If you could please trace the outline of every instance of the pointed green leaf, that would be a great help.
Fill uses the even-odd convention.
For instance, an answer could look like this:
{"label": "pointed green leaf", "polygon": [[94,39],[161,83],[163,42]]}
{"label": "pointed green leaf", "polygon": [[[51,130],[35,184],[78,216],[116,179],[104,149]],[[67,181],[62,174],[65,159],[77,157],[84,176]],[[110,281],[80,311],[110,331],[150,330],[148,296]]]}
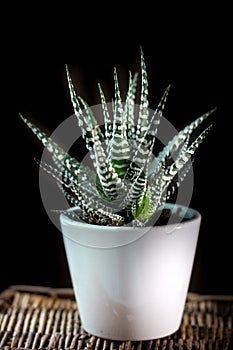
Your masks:
{"label": "pointed green leaf", "polygon": [[102,109],[104,118],[105,132],[105,140],[107,147],[107,154],[109,154],[110,141],[112,137],[112,129],[113,127],[111,118],[109,113],[107,104],[106,99],[100,84],[98,84],[99,91],[101,100]]}
{"label": "pointed green leaf", "polygon": [[197,127],[207,118],[213,113],[216,111],[216,108],[211,110],[199,117],[193,122],[191,123],[182,130],[176,135],[172,138],[172,139],[163,149],[159,154],[157,158],[155,158],[150,167],[150,174],[156,174],[161,166],[165,163],[167,159],[171,157],[174,152],[177,151],[180,146],[185,142],[186,138],[190,136]]}
{"label": "pointed green leaf", "polygon": [[144,56],[142,50],[141,51],[141,93],[140,100],[139,115],[137,128],[136,137],[137,142],[140,144],[145,136],[146,133],[148,129],[148,119],[149,113],[148,106],[149,108],[148,95],[148,84],[147,73],[146,69]]}
{"label": "pointed green leaf", "polygon": [[129,142],[127,136],[126,116],[125,116],[121,99],[118,81],[116,69],[114,70],[115,90],[114,113],[113,128],[112,135],[112,139],[110,145],[110,160],[113,166],[120,178],[124,178],[125,173],[128,167],[130,156],[130,151]]}

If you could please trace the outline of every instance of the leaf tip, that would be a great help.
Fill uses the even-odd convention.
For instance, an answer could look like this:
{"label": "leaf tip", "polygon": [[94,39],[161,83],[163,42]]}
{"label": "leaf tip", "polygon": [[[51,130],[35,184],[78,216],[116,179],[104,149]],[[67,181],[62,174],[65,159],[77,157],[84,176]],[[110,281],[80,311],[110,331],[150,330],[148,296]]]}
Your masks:
{"label": "leaf tip", "polygon": [[34,158],[34,160],[37,164],[37,165],[41,166],[41,161],[36,158]]}
{"label": "leaf tip", "polygon": [[28,120],[19,112],[18,114],[22,121],[23,120],[25,122]]}

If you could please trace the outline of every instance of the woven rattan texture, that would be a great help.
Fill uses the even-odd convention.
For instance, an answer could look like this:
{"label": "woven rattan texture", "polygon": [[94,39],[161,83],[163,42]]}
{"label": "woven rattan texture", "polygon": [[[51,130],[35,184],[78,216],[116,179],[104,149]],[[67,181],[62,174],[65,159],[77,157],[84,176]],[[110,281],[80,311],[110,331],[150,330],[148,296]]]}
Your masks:
{"label": "woven rattan texture", "polygon": [[218,350],[233,350],[232,331],[233,309],[233,296],[203,296],[189,293],[186,303],[182,321],[180,328],[177,332],[168,337],[149,341],[135,342],[119,342],[101,339],[86,333],[82,328],[79,317],[77,305],[74,299],[73,291],[69,289],[52,289],[36,287],[22,286],[13,286],[4,291],[0,297],[0,349],[59,349],[112,350],[116,349],[121,350],[148,350],[152,349],[157,350],[178,350],[185,349],[192,350],[197,349],[201,350],[205,349]]}

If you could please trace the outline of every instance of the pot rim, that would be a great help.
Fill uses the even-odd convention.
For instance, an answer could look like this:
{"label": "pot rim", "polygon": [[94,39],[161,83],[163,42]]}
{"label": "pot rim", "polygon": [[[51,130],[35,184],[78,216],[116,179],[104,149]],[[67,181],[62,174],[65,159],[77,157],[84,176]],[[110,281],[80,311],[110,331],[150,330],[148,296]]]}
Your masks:
{"label": "pot rim", "polygon": [[[63,236],[71,240],[80,245],[92,248],[99,248],[106,249],[121,247],[136,241],[151,231],[156,230],[157,234],[165,236],[172,236],[181,229],[184,229],[190,225],[199,225],[201,220],[201,216],[199,212],[191,208],[180,205],[168,203],[164,208],[171,208],[176,211],[178,207],[183,210],[183,216],[181,216],[181,221],[184,216],[189,220],[183,221],[185,222],[172,223],[165,225],[158,225],[141,227],[129,226],[105,226],[89,224],[84,222],[75,220],[63,214],[60,215],[60,220]],[[68,210],[74,210],[78,207],[75,207]]]}
{"label": "pot rim", "polygon": [[[172,223],[168,223],[164,225],[151,225],[146,226],[147,228],[158,227],[164,227],[182,224],[183,225],[187,224],[188,222],[198,220],[201,216],[200,212],[190,207],[175,203],[165,203],[164,207],[165,209],[167,208],[172,210],[173,214],[175,213],[175,212],[178,208],[182,210],[182,215],[180,215],[180,219],[182,220],[183,218],[187,219],[186,221],[182,222],[183,221]],[[98,225],[90,224],[80,220],[75,220],[63,213],[61,213],[59,217],[66,221],[70,224],[86,227],[89,226],[98,227],[102,229],[114,230],[116,229],[120,231],[120,230],[135,229],[142,229],[142,227],[138,226],[132,226],[128,225],[118,226]],[[67,211],[71,212],[76,210],[80,207],[75,206],[68,209]]]}

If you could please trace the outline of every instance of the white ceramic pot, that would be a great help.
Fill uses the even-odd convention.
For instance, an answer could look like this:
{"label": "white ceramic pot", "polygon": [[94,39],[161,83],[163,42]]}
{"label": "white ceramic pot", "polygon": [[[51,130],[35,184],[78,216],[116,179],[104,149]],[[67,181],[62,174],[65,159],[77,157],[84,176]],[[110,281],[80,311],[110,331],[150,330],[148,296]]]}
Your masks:
{"label": "white ceramic pot", "polygon": [[[145,340],[163,337],[173,333],[179,328],[181,321],[193,265],[201,217],[199,213],[189,208],[185,214],[190,219],[178,225],[174,224],[167,226],[156,226],[143,228],[127,227],[110,227],[91,225],[75,221],[61,214],[60,220],[71,277],[83,328],[88,332],[99,337],[115,340]],[[181,206],[182,210],[187,209]]]}

